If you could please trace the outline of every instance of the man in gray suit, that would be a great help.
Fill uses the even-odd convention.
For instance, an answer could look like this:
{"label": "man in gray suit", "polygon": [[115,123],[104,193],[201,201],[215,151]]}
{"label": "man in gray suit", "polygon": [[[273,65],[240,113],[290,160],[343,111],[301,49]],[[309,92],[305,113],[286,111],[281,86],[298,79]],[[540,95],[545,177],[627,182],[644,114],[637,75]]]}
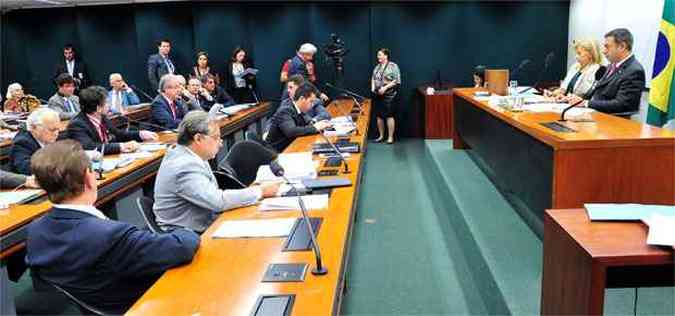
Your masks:
{"label": "man in gray suit", "polygon": [[0,169],[0,189],[13,189],[20,186],[24,186],[27,188],[39,188],[39,186],[35,180],[34,176],[28,176],[14,173],[6,171]]}
{"label": "man in gray suit", "polygon": [[164,39],[157,42],[158,53],[149,56],[147,66],[148,77],[151,87],[154,91],[158,91],[159,82],[162,77],[167,74],[177,74],[176,69],[170,57],[171,44],[169,40]]}
{"label": "man in gray suit", "polygon": [[58,112],[61,120],[69,120],[76,116],[80,111],[79,96],[74,95],[75,87],[75,82],[72,76],[66,73],[62,73],[57,77],[56,82],[58,90],[48,101],[48,107]]}
{"label": "man in gray suit", "polygon": [[210,120],[208,114],[203,111],[193,111],[187,114],[179,126],[177,145],[167,151],[159,169],[156,179],[154,196],[155,202],[153,208],[157,222],[163,229],[169,230],[173,227],[186,227],[201,233],[214,221],[217,214],[223,211],[253,204],[257,202],[260,198],[276,196],[280,183],[262,185],[236,190],[220,190],[207,160],[213,159],[222,145],[222,140],[220,136],[220,129],[216,121]]}

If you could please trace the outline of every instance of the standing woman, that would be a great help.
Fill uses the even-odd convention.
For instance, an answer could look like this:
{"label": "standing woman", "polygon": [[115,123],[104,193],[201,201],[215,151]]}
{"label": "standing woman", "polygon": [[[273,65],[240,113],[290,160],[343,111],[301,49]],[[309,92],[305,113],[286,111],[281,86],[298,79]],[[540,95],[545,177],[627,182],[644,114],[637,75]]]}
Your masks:
{"label": "standing woman", "polygon": [[240,47],[235,48],[228,64],[226,76],[227,89],[230,95],[232,96],[236,103],[243,103],[254,102],[251,92],[255,90],[255,76],[250,74],[246,75],[243,75],[246,69],[253,68],[253,63],[248,57],[246,51]]}
{"label": "standing woman", "polygon": [[386,119],[388,135],[387,144],[393,144],[394,140],[395,124],[394,114],[393,112],[398,105],[399,96],[398,96],[401,83],[401,77],[399,67],[394,63],[389,60],[390,56],[390,49],[382,48],[377,51],[378,64],[373,71],[371,82],[371,90],[374,94],[374,101],[375,111],[377,118],[377,124],[379,136],[374,142],[380,142],[384,139],[385,119]]}
{"label": "standing woman", "polygon": [[190,74],[190,78],[195,78],[201,81],[205,79],[208,74],[212,74],[216,80],[216,84],[220,84],[220,80],[218,75],[209,67],[208,53],[203,51],[199,51],[196,56],[197,57],[196,64],[193,68],[192,74]]}

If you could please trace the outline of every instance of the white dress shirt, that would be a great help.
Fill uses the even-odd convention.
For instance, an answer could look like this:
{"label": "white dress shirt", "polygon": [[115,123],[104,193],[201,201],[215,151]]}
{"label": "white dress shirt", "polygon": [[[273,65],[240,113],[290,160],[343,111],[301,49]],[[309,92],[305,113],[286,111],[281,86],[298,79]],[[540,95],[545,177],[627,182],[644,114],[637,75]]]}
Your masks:
{"label": "white dress shirt", "polygon": [[65,204],[53,204],[53,207],[57,208],[73,210],[89,214],[97,217],[101,219],[108,219],[102,212],[92,205],[87,205]]}

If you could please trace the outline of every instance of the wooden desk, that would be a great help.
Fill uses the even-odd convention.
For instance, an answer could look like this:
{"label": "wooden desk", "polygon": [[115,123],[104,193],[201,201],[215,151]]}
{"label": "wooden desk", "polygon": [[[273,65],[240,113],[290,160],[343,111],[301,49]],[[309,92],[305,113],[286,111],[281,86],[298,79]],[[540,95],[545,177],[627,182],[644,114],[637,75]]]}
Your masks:
{"label": "wooden desk", "polygon": [[435,85],[430,84],[428,85],[423,85],[417,88],[417,92],[424,105],[425,129],[424,139],[447,139],[452,138],[453,132],[453,84],[445,84],[441,86],[442,90],[437,91],[432,95],[428,95],[426,91],[427,87],[432,86],[436,88]]}
{"label": "wooden desk", "polygon": [[[362,170],[361,166],[365,154],[366,138],[371,106],[368,100],[364,104],[364,114],[360,116],[357,122],[360,132],[360,136],[352,136],[352,140],[360,143],[363,148],[362,153],[352,155],[348,160],[352,173],[339,175],[351,179],[354,186],[334,189],[331,195],[328,209],[309,211],[310,216],[324,218],[318,236],[318,242],[321,248],[324,263],[329,273],[323,276],[315,276],[308,272],[303,282],[275,283],[261,283],[262,277],[269,263],[308,263],[310,268],[315,265],[314,255],[312,251],[292,252],[282,252],[284,238],[245,239],[211,239],[212,235],[222,221],[229,220],[300,217],[300,211],[270,212],[258,212],[256,205],[223,213],[202,236],[200,248],[190,264],[167,271],[126,314],[131,315],[247,315],[252,311],[259,295],[296,294],[292,315],[318,315],[339,314],[348,257],[352,226]],[[313,135],[296,139],[284,152],[308,151],[319,136]],[[345,113],[352,105],[352,101],[336,101]],[[338,113],[333,105],[327,107],[333,116]]]}
{"label": "wooden desk", "polygon": [[545,217],[541,311],[541,315],[602,315],[606,288],[665,286],[673,286],[675,282],[673,250],[667,247],[663,248],[647,245],[646,241],[648,230],[642,222],[590,222],[585,209],[546,210]]}
{"label": "wooden desk", "polygon": [[110,117],[110,120],[116,128],[124,128],[128,126],[129,120],[137,121],[149,121],[151,117],[151,103],[142,103],[137,105],[130,107],[124,115],[115,115]]}
{"label": "wooden desk", "polygon": [[566,122],[567,126],[579,132],[573,133],[553,132],[539,123],[555,121],[560,117],[557,113],[510,112],[475,100],[472,95],[476,88],[454,89],[454,117],[455,133],[452,144],[455,149],[471,149],[468,153],[540,237],[543,230],[542,220],[545,209],[582,207],[585,202],[629,202],[659,204],[675,204],[675,132],[598,112],[591,114],[595,121],[582,123]]}

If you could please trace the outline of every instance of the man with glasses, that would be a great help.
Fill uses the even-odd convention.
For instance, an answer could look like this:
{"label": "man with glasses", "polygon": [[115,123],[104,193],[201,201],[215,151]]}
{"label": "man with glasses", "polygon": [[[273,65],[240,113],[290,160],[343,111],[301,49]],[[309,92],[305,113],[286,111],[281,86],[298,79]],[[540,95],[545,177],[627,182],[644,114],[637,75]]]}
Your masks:
{"label": "man with glasses", "polygon": [[171,230],[177,227],[186,227],[201,233],[206,230],[215,219],[217,214],[227,210],[249,205],[256,203],[260,198],[276,196],[279,187],[279,183],[256,186],[237,190],[220,190],[207,160],[213,159],[222,146],[222,141],[219,127],[216,121],[211,120],[205,111],[192,111],[185,116],[178,128],[177,145],[167,151],[160,166],[155,183],[154,204],[153,209],[158,223],[164,230]]}
{"label": "man with glasses", "polygon": [[13,139],[9,155],[10,159],[10,166],[11,170],[18,173],[27,175],[31,174],[30,165],[32,155],[41,148],[56,141],[59,136],[59,132],[62,127],[59,117],[59,113],[49,108],[39,108],[31,113],[28,117],[26,122],[27,130],[20,131]]}

